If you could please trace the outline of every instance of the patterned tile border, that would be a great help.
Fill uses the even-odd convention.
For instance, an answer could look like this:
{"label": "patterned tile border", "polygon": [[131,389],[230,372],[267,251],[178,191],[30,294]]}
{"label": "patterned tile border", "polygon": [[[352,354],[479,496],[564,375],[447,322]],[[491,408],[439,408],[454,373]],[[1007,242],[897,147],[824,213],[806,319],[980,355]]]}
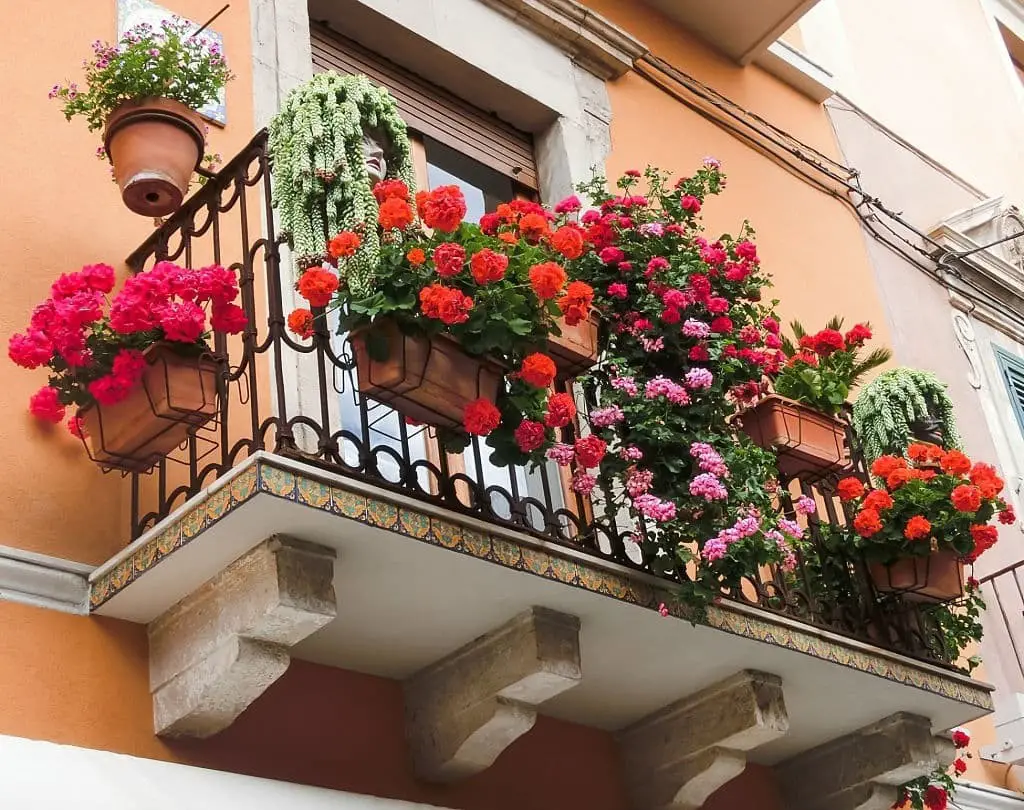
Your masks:
{"label": "patterned tile border", "polygon": [[[165,558],[260,492],[374,526],[515,570],[519,570],[653,610],[663,601],[674,616],[688,621],[683,608],[674,601],[670,587],[661,588],[635,578],[505,537],[483,533],[411,508],[359,493],[277,466],[263,458],[232,480],[230,485],[209,495],[91,585],[90,608],[95,610]],[[804,630],[721,606],[711,606],[705,624],[736,635],[793,650],[892,681],[915,687],[985,710],[993,708],[988,688],[862,649],[853,642],[848,644],[820,637],[812,628]]]}

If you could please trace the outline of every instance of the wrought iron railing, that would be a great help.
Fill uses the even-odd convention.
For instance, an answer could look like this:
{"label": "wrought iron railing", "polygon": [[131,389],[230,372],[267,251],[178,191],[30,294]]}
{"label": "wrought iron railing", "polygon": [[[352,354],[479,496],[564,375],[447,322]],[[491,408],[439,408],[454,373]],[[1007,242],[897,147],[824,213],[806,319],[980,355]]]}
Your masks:
{"label": "wrought iron railing", "polygon": [[[193,268],[215,263],[236,269],[249,326],[240,339],[217,336],[213,350],[229,362],[219,386],[219,416],[148,475],[131,474],[132,535],[134,539],[256,451],[265,450],[298,458],[332,472],[359,479],[532,535],[597,558],[650,574],[659,570],[629,538],[646,529],[634,516],[602,519],[593,516],[604,511],[569,490],[557,467],[499,469],[489,465],[484,448],[475,440],[460,458],[438,452],[428,429],[410,426],[385,406],[360,397],[355,381],[354,360],[347,339],[333,334],[329,320],[319,318],[312,341],[297,341],[286,329],[286,306],[290,307],[290,274],[282,240],[276,236],[265,131],[261,133],[129,256],[128,264],[136,273],[166,259]],[[766,568],[723,597],[763,608],[813,625],[932,662],[948,664],[948,656],[926,610],[904,600],[875,594],[862,562],[839,557],[825,547],[820,524],[846,521],[833,492],[834,481],[790,482],[789,490],[816,498],[821,516],[812,516],[808,527],[815,550],[790,574]],[[686,572],[671,575],[677,582]]]}
{"label": "wrought iron railing", "polygon": [[986,641],[992,640],[989,649],[1000,651],[998,665],[1002,671],[1000,684],[1009,688],[1009,692],[1024,692],[1024,561],[1020,561],[980,578],[981,593],[986,605]]}

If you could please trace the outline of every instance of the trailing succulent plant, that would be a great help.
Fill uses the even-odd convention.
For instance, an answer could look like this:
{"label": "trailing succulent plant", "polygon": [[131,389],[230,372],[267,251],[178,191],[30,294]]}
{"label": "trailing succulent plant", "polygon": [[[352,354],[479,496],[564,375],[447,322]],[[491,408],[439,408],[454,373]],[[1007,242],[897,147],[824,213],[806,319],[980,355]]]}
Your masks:
{"label": "trailing succulent plant", "polygon": [[930,372],[907,368],[897,368],[881,374],[863,388],[853,405],[853,424],[868,463],[885,454],[902,455],[914,440],[934,443],[949,449],[960,449],[961,441],[956,427],[953,404],[947,393],[945,384]]}
{"label": "trailing succulent plant", "polygon": [[[269,146],[273,161],[274,203],[279,213],[281,232],[288,240],[298,272],[328,260],[327,241],[337,233],[355,228],[359,223],[377,223],[377,205],[363,154],[363,132],[374,132],[386,140],[387,178],[402,180],[410,189],[414,189],[414,173],[406,125],[391,94],[361,75],[343,76],[333,72],[322,72],[292,91],[270,124]],[[380,256],[380,239],[375,226],[362,231],[359,250],[346,265],[346,282],[356,295],[368,295]]]}

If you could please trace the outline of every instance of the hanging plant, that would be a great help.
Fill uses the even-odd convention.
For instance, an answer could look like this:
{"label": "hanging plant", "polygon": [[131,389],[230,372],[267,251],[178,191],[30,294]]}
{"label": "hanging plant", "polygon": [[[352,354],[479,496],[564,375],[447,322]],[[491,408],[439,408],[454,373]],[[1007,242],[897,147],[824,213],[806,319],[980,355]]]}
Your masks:
{"label": "hanging plant", "polygon": [[908,368],[898,368],[882,374],[864,387],[853,405],[853,426],[860,441],[866,460],[870,462],[886,454],[904,455],[910,443],[915,440],[932,442],[948,449],[960,449],[961,441],[956,426],[952,402],[947,393],[945,384],[929,372]]}
{"label": "hanging plant", "polygon": [[[279,213],[281,233],[288,239],[298,271],[328,262],[327,241],[339,232],[352,230],[362,223],[377,221],[378,209],[363,150],[364,132],[373,132],[385,139],[386,178],[401,180],[411,190],[414,186],[414,174],[407,128],[389,91],[375,86],[363,75],[342,76],[332,72],[320,73],[291,92],[270,125],[269,147],[273,159],[274,203]],[[367,228],[357,251],[346,263],[346,282],[356,295],[368,295],[380,260],[380,238],[375,228]]]}

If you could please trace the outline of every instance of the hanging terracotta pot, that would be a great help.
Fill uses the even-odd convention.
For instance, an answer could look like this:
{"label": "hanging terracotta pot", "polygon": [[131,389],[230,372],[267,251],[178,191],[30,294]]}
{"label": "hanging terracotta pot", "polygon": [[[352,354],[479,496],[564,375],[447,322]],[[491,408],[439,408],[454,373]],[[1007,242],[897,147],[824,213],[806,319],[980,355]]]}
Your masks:
{"label": "hanging terracotta pot", "polygon": [[813,478],[845,470],[850,464],[849,452],[846,446],[846,426],[842,421],[793,400],[772,394],[740,416],[742,428],[759,446],[777,452],[779,472],[783,478]]}
{"label": "hanging terracotta pot", "polygon": [[441,427],[462,427],[465,406],[482,397],[494,402],[504,383],[505,369],[494,359],[467,354],[458,341],[447,335],[404,334],[393,320],[383,319],[366,328],[353,331],[350,336],[356,359],[359,389],[361,394],[386,404],[414,421]]}
{"label": "hanging terracotta pot", "polygon": [[598,356],[598,324],[594,318],[589,318],[573,326],[568,325],[563,318],[556,321],[561,332],[560,336],[549,336],[548,341],[548,352],[556,364],[559,378],[570,378],[584,373],[596,364]]}
{"label": "hanging terracotta pot", "polygon": [[101,466],[135,472],[145,472],[183,443],[191,433],[215,417],[218,409],[217,379],[223,365],[211,357],[182,356],[174,344],[163,342],[152,345],[144,354],[147,364],[140,383],[127,398],[113,405],[93,404],[81,412],[90,457]]}
{"label": "hanging terracotta pot", "polygon": [[205,148],[204,126],[198,114],[180,102],[157,96],[123,102],[107,119],[104,140],[104,145],[125,205],[135,213],[155,217],[166,216],[179,208],[188,189],[193,172],[199,167]]}
{"label": "hanging terracotta pot", "polygon": [[963,596],[963,564],[954,551],[938,551],[926,556],[917,556],[902,558],[890,564],[870,563],[868,567],[875,589],[880,592],[902,593],[908,599],[916,601],[941,602],[951,601]]}

